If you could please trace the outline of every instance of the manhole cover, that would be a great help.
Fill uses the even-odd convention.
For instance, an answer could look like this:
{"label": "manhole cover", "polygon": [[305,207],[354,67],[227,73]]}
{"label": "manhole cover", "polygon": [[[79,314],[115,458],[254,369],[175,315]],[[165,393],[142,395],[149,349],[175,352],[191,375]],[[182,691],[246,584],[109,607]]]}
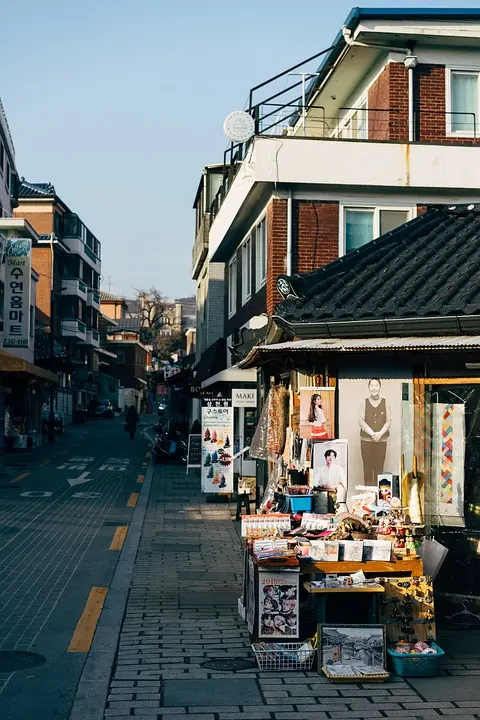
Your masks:
{"label": "manhole cover", "polygon": [[0,651],[0,672],[11,672],[30,668],[44,664],[47,659],[43,656],[35,653],[24,651]]}
{"label": "manhole cover", "polygon": [[242,658],[213,658],[202,664],[201,666],[207,669],[230,671],[236,671],[252,669],[257,667],[256,663]]}

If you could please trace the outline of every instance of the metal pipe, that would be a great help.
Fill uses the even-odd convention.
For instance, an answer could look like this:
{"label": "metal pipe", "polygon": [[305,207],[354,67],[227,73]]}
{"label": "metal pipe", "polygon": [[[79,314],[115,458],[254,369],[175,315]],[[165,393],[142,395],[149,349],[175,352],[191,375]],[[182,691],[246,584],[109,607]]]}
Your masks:
{"label": "metal pipe", "polygon": [[414,111],[413,94],[414,90],[413,81],[413,72],[414,68],[413,67],[408,67],[408,139],[410,143],[414,141]]}
{"label": "metal pipe", "polygon": [[292,273],[292,257],[293,253],[292,232],[292,227],[293,221],[292,214],[293,198],[293,194],[290,188],[288,192],[287,207],[287,244],[286,267],[286,274],[291,277]]}

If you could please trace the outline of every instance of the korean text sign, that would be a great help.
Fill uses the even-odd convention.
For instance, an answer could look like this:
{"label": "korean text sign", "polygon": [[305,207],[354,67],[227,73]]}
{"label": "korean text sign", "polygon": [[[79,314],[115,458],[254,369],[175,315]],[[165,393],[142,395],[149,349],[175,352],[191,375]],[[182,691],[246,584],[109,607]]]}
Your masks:
{"label": "korean text sign", "polygon": [[233,427],[233,410],[230,399],[211,398],[203,400],[202,413],[202,491],[209,493],[233,493],[233,453],[232,449]]}
{"label": "korean text sign", "polygon": [[5,261],[5,288],[4,311],[4,326],[3,347],[10,347],[29,348],[31,289],[31,239],[21,239],[9,239],[6,244]]}

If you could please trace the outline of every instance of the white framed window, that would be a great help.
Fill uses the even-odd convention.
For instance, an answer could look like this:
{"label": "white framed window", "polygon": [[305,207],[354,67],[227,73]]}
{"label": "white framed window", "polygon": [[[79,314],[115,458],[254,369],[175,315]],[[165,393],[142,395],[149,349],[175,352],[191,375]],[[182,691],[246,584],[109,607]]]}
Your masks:
{"label": "white framed window", "polygon": [[346,113],[340,124],[338,132],[338,136],[342,138],[347,138],[351,139],[364,140],[368,139],[367,108],[367,102],[364,98],[359,104],[358,108],[352,109]]}
{"label": "white framed window", "polygon": [[242,306],[251,298],[252,292],[252,240],[250,235],[241,247],[241,275],[242,297]]}
{"label": "white framed window", "polygon": [[446,122],[448,134],[469,137],[479,135],[480,115],[480,70],[464,70],[450,69],[446,75],[447,82],[446,89],[446,105],[447,113]]}
{"label": "white framed window", "polygon": [[340,250],[344,253],[357,249],[374,239],[397,228],[414,217],[415,208],[410,207],[380,206],[375,207],[353,206],[344,206],[340,209],[343,214],[341,225],[343,232],[343,239]]}
{"label": "white framed window", "polygon": [[267,258],[267,246],[266,223],[265,217],[257,226],[255,229],[255,288],[258,292],[265,284],[266,280]]}
{"label": "white framed window", "polygon": [[236,313],[237,305],[237,261],[236,256],[229,262],[228,268],[228,314],[230,318]]}

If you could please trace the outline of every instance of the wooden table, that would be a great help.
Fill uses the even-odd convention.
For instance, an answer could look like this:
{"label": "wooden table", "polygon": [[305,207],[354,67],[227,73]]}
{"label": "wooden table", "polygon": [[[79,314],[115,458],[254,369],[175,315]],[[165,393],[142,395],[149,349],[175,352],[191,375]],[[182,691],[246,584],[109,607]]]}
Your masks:
{"label": "wooden table", "polygon": [[[304,582],[304,587],[309,594],[313,596],[316,610],[318,639],[320,644],[320,634],[319,630],[320,626],[324,625],[326,620],[326,602],[329,594],[349,593],[354,594],[361,593],[365,593],[369,594],[371,600],[370,607],[370,621],[373,625],[377,624],[377,594],[386,592],[384,586],[379,584],[363,585],[333,588],[312,587],[311,582]],[[320,646],[318,646],[317,653],[317,666],[318,672],[320,675],[322,671],[321,664],[321,653]]]}
{"label": "wooden table", "polygon": [[404,575],[421,577],[424,574],[423,569],[423,562],[421,558],[415,556],[397,560],[383,561],[348,562],[342,561],[334,562],[312,561],[300,562],[301,574],[314,574],[320,572],[335,574],[350,574],[361,569],[365,574],[380,577],[387,575],[396,577]]}

